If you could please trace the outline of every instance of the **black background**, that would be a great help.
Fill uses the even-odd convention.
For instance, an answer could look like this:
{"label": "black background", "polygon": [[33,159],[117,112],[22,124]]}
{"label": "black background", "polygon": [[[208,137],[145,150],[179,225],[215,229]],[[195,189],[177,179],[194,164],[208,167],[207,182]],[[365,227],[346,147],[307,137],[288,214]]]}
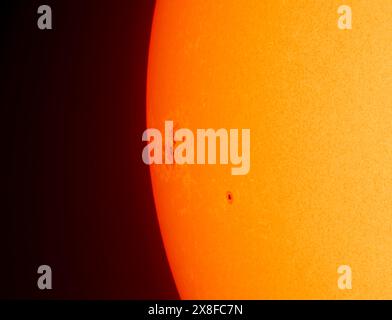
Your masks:
{"label": "black background", "polygon": [[[1,86],[1,180],[3,188],[0,207],[0,258],[0,298],[130,299],[177,299],[178,295],[165,254],[157,222],[148,169],[141,161],[142,133],[145,128],[145,93],[149,38],[155,1],[107,1],[99,0],[27,1],[1,1],[1,58],[0,62]],[[51,265],[53,273],[53,290],[38,290],[36,282],[38,278],[37,267],[43,264]],[[53,16],[53,30],[39,30],[37,26],[37,9],[42,4],[51,5]]]}

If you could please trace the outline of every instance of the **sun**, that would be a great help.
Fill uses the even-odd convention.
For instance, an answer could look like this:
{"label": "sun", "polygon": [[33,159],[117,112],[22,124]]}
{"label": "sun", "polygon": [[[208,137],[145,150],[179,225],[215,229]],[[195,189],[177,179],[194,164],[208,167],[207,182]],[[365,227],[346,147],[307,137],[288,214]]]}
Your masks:
{"label": "sun", "polygon": [[[340,30],[337,25],[340,1],[295,1],[175,0],[161,1],[157,0],[152,30],[149,58],[147,92],[147,127],[163,130],[164,122],[171,119],[178,128],[189,128],[195,132],[198,128],[251,128],[250,154],[251,164],[248,175],[234,176],[223,165],[151,165],[151,173],[154,196],[161,230],[167,254],[180,295],[185,299],[324,299],[392,298],[392,47],[390,21],[392,14],[392,2],[380,0],[351,2],[353,25],[351,30]],[[349,266],[352,271],[352,289],[342,290],[338,285],[340,266]]]}

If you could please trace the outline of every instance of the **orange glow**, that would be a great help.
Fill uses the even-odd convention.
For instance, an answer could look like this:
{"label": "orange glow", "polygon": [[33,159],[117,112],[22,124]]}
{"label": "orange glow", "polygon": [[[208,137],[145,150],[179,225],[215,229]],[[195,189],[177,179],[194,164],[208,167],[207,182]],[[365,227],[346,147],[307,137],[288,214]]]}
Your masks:
{"label": "orange glow", "polygon": [[[153,25],[149,60],[147,106],[147,127],[163,130],[164,120],[173,120],[176,127],[194,130],[198,128],[251,128],[251,171],[245,176],[233,176],[226,165],[169,165],[151,166],[153,188],[161,231],[169,260],[181,297],[185,299],[276,299],[331,299],[392,298],[392,1],[348,1],[353,11],[353,30],[339,30],[337,9],[343,1],[227,0],[202,1],[198,0],[158,0]],[[353,273],[353,290],[340,290],[337,285],[339,265],[350,265]]]}

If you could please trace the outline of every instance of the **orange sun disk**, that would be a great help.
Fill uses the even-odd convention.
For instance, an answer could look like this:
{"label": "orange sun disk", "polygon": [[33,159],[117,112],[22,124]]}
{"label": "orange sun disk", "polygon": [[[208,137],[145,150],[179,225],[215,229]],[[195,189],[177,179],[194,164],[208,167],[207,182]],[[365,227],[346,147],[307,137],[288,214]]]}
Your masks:
{"label": "orange sun disk", "polygon": [[[151,165],[152,184],[161,231],[170,265],[181,297],[185,299],[336,299],[392,298],[392,30],[391,26],[392,2],[383,0],[364,1],[350,0],[353,11],[353,29],[342,31],[337,26],[339,1],[299,1],[171,0],[163,1],[157,0],[153,24],[148,67],[147,127],[163,130],[165,120],[173,120],[176,126],[194,131],[198,128],[251,128],[251,162],[249,174],[242,176],[233,176],[225,165]],[[352,268],[352,290],[339,290],[337,283],[339,276],[337,269],[342,264]]]}

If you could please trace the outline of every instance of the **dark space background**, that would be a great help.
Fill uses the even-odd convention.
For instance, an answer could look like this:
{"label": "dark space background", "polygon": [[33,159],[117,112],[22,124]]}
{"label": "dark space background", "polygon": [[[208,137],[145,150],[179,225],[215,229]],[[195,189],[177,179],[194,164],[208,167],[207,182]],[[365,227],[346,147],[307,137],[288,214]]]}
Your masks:
{"label": "dark space background", "polygon": [[[0,227],[0,298],[45,299],[179,299],[165,254],[159,230],[150,183],[149,169],[141,160],[142,141],[141,136],[145,126],[145,89],[149,39],[155,1],[143,0],[137,1],[71,0],[55,1],[1,0],[0,60],[1,178]],[[53,290],[38,290],[36,283],[38,278],[37,267],[43,264],[51,265],[53,275]],[[39,30],[37,26],[37,8],[44,4],[51,5],[53,16],[53,30]]]}

